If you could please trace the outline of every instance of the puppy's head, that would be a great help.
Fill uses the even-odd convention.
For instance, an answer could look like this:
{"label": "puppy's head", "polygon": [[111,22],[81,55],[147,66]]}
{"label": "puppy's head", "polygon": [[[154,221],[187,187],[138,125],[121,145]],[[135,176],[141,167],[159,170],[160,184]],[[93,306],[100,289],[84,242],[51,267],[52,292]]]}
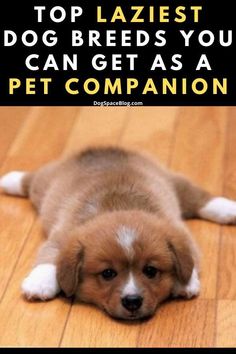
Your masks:
{"label": "puppy's head", "polygon": [[77,295],[79,299],[85,302],[94,303],[112,316],[125,319],[137,319],[153,315],[159,303],[168,297],[177,281],[183,284],[187,283],[191,276],[194,264],[194,249],[185,227],[181,224],[173,226],[166,221],[160,220],[153,216],[139,211],[131,212],[112,212],[100,216],[81,227],[70,236],[58,259],[58,280],[61,287],[67,296]]}

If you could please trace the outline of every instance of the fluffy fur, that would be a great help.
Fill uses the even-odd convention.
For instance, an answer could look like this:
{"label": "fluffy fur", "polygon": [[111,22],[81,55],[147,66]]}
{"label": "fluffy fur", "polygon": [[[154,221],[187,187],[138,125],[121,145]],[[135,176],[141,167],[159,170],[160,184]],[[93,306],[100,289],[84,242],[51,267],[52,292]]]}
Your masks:
{"label": "fluffy fur", "polygon": [[49,163],[34,173],[13,172],[2,177],[0,184],[5,193],[23,196],[28,196],[39,213],[47,238],[39,251],[35,266],[22,285],[22,290],[27,299],[51,299],[61,290],[68,296],[75,295],[82,301],[96,304],[112,316],[127,319],[136,319],[153,315],[157,307],[162,301],[171,296],[181,296],[189,298],[198,294],[200,289],[199,276],[199,256],[196,244],[183,222],[184,218],[200,217],[222,223],[236,223],[236,202],[213,196],[194,185],[182,176],[171,172],[163,168],[149,158],[134,152],[116,148],[92,148],[84,151],[66,160]]}

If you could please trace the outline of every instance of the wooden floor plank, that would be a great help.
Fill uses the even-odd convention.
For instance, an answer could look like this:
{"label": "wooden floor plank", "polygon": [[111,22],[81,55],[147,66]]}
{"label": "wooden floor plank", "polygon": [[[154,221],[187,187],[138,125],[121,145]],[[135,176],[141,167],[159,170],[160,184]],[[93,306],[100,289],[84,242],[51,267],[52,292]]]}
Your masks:
{"label": "wooden floor plank", "polygon": [[228,108],[228,118],[227,137],[227,141],[225,155],[225,168],[223,172],[224,174],[224,194],[228,197],[236,200],[236,144],[236,107],[232,107]]}
{"label": "wooden floor plank", "polygon": [[115,348],[120,347],[136,347],[137,336],[139,325],[137,324],[131,324],[109,318],[106,314],[101,312],[99,309],[93,308],[89,305],[81,304],[75,304],[72,308],[65,335],[61,344],[62,347],[94,347],[98,348],[107,347]]}
{"label": "wooden floor plank", "polygon": [[1,145],[0,154],[0,165],[5,158],[8,150],[9,149],[21,126],[24,123],[25,119],[29,113],[32,109],[29,107],[12,107],[10,110],[9,107],[1,107],[0,112],[1,112],[0,125],[0,147]]}
{"label": "wooden floor plank", "polygon": [[33,210],[28,201],[19,199],[11,198],[5,196],[1,196],[0,211],[0,234],[1,246],[0,269],[0,301],[2,299],[18,258],[24,245],[33,223],[35,219],[35,215]]}
{"label": "wooden floor plank", "polygon": [[[219,276],[218,299],[229,299],[236,300],[236,284],[235,280],[236,268],[236,227],[222,227],[222,235],[220,251],[218,273],[219,271]],[[234,106],[229,112],[229,121],[227,133],[227,142],[225,158],[224,179],[224,194],[225,196],[236,200],[236,109]]]}
{"label": "wooden floor plank", "polygon": [[42,164],[59,157],[63,151],[65,143],[72,128],[77,114],[79,110],[77,107],[34,107],[31,111],[24,123],[24,126],[19,131],[17,136],[7,154],[7,162],[3,164],[1,174],[7,170],[17,169],[32,170],[41,166]]}
{"label": "wooden floor plank", "polygon": [[[90,307],[78,305],[72,308],[61,345],[63,347],[84,347],[88,346],[99,347],[136,347],[139,333],[139,326],[121,324],[111,319],[107,316],[103,314],[98,310]],[[142,110],[130,109],[125,112],[126,126],[115,136],[113,127],[112,141],[126,147],[131,148],[144,145],[147,140],[152,147],[156,146],[156,153],[158,150],[160,159],[164,160],[168,160],[168,150],[171,146],[170,142],[173,138],[173,132],[175,123],[176,111],[175,109],[166,110],[166,119],[162,119],[158,120],[157,115],[160,109]],[[104,130],[98,132],[98,136],[101,137],[103,142],[109,143],[106,124],[101,124]],[[76,136],[79,137],[87,132],[88,140],[90,143],[91,137],[87,130],[89,122],[85,123],[86,131],[84,127],[80,127]],[[113,117],[109,125],[117,124],[117,117],[114,123]],[[93,333],[94,335],[87,335]]]}
{"label": "wooden floor plank", "polygon": [[215,305],[214,300],[193,299],[188,301],[184,300],[177,300],[163,304],[159,309],[155,318],[154,318],[141,326],[138,347],[207,347],[212,346],[212,339],[214,335]]}
{"label": "wooden floor plank", "polygon": [[199,184],[208,190],[213,193],[222,192],[222,180],[223,174],[222,165],[224,157],[226,136],[225,136],[227,125],[228,112],[226,107],[182,107],[179,112],[179,123],[177,126],[177,130],[175,146],[173,148],[173,152],[171,168],[178,172],[183,173],[190,178],[194,182]]}
{"label": "wooden floor plank", "polygon": [[236,233],[235,226],[230,227],[222,227],[222,237],[220,245],[220,250],[218,272],[218,278],[219,276],[218,285],[218,299],[227,300],[227,299],[236,300],[236,283],[235,279],[236,275]]}
{"label": "wooden floor plank", "polygon": [[68,140],[66,147],[64,151],[64,155],[69,155],[80,150],[90,146],[118,145],[117,144],[124,127],[128,121],[127,112],[127,108],[123,107],[110,107],[101,109],[96,107],[82,107],[79,113],[79,119],[75,125],[74,124],[73,130]]}
{"label": "wooden floor plank", "polygon": [[123,146],[141,151],[147,152],[155,158],[165,165],[167,166],[173,141],[173,133],[175,126],[178,109],[177,107],[141,107],[130,109],[128,114],[130,118],[121,140],[120,143]]}
{"label": "wooden floor plank", "polygon": [[236,301],[230,300],[220,300],[219,302],[218,300],[217,317],[217,327],[216,346],[219,347],[230,347],[235,348],[236,346],[236,334],[235,336],[236,330]]}

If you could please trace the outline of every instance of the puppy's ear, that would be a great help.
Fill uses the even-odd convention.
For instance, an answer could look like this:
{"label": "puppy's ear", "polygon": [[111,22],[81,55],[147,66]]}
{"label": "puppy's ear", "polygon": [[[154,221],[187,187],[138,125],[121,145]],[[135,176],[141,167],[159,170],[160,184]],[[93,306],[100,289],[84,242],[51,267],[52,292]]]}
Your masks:
{"label": "puppy's ear", "polygon": [[79,241],[75,240],[69,242],[66,246],[61,252],[58,258],[57,263],[57,278],[60,286],[63,291],[67,297],[74,295],[76,291],[78,285],[79,279],[79,274],[82,266],[83,256],[83,248]]}
{"label": "puppy's ear", "polygon": [[190,279],[194,267],[194,263],[193,252],[194,252],[193,247],[190,242],[189,243],[185,236],[182,237],[175,237],[177,236],[168,238],[167,244],[172,256],[176,273],[178,279],[180,283],[185,284],[187,284]]}

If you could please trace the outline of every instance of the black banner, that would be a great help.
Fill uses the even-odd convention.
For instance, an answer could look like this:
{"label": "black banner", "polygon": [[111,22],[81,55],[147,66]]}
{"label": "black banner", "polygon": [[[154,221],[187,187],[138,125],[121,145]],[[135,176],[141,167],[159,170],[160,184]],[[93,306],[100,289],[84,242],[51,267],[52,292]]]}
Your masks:
{"label": "black banner", "polygon": [[96,106],[187,105],[236,105],[236,78],[235,19],[232,1],[198,0],[93,0],[57,1],[6,2],[0,12],[0,105],[92,105]]}

